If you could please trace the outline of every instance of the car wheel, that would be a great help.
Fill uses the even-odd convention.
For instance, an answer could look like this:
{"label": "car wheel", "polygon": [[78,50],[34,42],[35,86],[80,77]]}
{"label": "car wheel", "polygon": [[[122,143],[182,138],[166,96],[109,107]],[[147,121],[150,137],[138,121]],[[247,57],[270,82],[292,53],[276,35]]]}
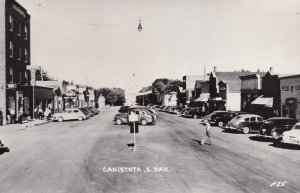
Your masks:
{"label": "car wheel", "polygon": [[116,122],[117,125],[121,125],[122,123],[123,122],[119,119],[117,119]]}
{"label": "car wheel", "polygon": [[244,127],[243,129],[243,133],[246,134],[248,134],[250,131],[249,127]]}
{"label": "car wheel", "polygon": [[218,121],[218,126],[221,127],[223,127],[224,124],[221,120],[219,123]]}
{"label": "car wheel", "polygon": [[141,124],[143,125],[147,125],[147,120],[143,119],[142,121],[141,119]]}
{"label": "car wheel", "polygon": [[62,116],[61,118],[60,116],[57,120],[59,121],[57,122],[62,122],[63,120]]}
{"label": "car wheel", "polygon": [[83,119],[83,117],[81,116],[77,118],[79,119],[77,120],[82,121]]}

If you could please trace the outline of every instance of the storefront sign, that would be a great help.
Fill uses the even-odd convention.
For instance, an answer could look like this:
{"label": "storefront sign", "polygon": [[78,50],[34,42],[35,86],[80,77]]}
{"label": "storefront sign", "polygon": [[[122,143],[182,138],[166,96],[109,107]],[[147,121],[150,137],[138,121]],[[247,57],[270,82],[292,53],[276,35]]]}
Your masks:
{"label": "storefront sign", "polygon": [[289,86],[282,86],[281,90],[282,88],[282,91],[289,91],[293,92],[295,89],[296,91],[300,90],[300,85],[293,85]]}
{"label": "storefront sign", "polygon": [[18,86],[14,83],[10,84],[6,84],[6,89],[14,89]]}

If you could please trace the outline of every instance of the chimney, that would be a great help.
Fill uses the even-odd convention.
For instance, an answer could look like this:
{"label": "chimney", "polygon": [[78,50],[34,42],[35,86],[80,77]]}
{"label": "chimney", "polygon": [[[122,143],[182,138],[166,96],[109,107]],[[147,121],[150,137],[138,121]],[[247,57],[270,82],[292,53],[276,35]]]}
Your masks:
{"label": "chimney", "polygon": [[214,72],[217,72],[217,68],[218,67],[214,66]]}
{"label": "chimney", "polygon": [[272,75],[273,72],[273,67],[270,67],[270,70],[269,70]]}

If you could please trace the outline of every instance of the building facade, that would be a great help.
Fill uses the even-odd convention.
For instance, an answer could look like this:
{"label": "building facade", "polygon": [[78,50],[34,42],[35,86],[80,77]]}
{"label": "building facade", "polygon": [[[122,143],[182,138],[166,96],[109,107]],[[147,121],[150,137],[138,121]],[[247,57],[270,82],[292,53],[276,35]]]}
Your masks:
{"label": "building facade", "polygon": [[183,76],[183,91],[185,94],[185,104],[187,104],[188,105],[191,101],[194,96],[193,95],[195,87],[195,84],[197,80],[204,80],[204,76],[200,75],[185,75],[187,76]]}
{"label": "building facade", "polygon": [[300,75],[294,75],[292,76],[288,76],[280,78],[280,82],[281,102],[281,116],[286,117],[297,118],[295,119],[300,120]]}
{"label": "building facade", "polygon": [[25,94],[24,86],[30,85],[30,71],[26,70],[30,63],[30,16],[27,12],[27,10],[14,0],[2,0],[0,3],[0,108],[3,114],[4,119],[3,120],[6,125],[6,115],[9,109],[13,109],[17,115],[21,108],[25,116],[29,114],[31,106],[29,100],[29,96]]}
{"label": "building facade", "polygon": [[243,76],[253,74],[253,72],[245,71],[223,72],[221,72],[217,71],[216,67],[214,67],[214,71],[210,73],[209,80],[209,86],[210,98],[208,102],[210,111],[221,110],[234,110],[238,111],[240,110],[241,98],[241,83],[240,76]]}

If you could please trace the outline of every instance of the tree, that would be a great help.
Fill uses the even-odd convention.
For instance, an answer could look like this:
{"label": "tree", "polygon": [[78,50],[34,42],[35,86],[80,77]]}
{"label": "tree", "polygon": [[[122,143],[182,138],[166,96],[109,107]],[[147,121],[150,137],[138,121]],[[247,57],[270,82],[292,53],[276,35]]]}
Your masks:
{"label": "tree", "polygon": [[125,91],[123,89],[119,88],[100,88],[95,90],[95,98],[96,102],[97,102],[100,95],[104,96],[106,100],[106,103],[112,105],[123,105],[125,102],[126,101],[125,96]]}

